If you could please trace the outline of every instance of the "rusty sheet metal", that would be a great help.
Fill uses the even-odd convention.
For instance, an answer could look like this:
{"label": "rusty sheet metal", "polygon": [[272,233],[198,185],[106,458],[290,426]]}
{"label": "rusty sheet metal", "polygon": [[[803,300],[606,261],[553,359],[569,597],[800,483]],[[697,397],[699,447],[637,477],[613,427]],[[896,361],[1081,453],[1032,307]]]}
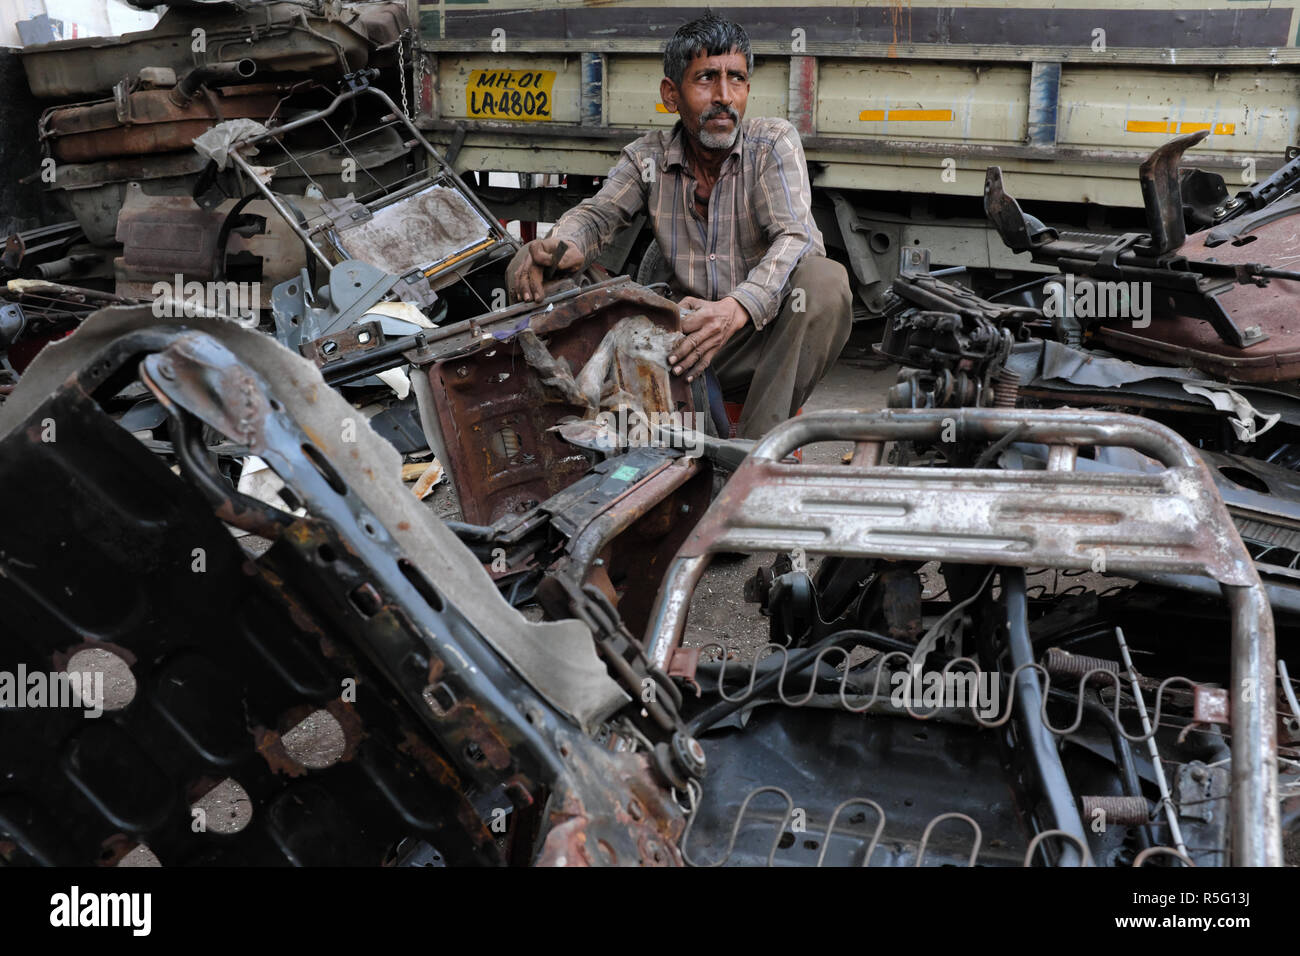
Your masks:
{"label": "rusty sheet metal", "polygon": [[312,16],[298,3],[274,2],[236,11],[222,4],[215,9],[171,7],[153,29],[115,36],[76,39],[30,47],[22,51],[22,60],[33,95],[49,99],[103,95],[125,76],[134,77],[145,67],[171,67],[179,77],[197,64],[191,49],[194,29],[203,29],[206,41],[205,63],[221,63],[250,58],[266,71],[298,72],[331,70],[349,72],[367,66],[373,46],[396,39],[395,24],[407,24],[403,3],[345,5],[335,17]]}
{"label": "rusty sheet metal", "polygon": [[[299,566],[296,590],[312,602],[312,611],[329,619],[348,618],[357,647],[375,663],[456,764],[457,774],[486,792],[502,786],[517,814],[508,855],[517,862],[600,865],[637,864],[671,865],[680,861],[673,847],[684,826],[683,816],[643,755],[612,753],[566,723],[486,650],[489,645],[465,618],[458,629],[434,619],[457,608],[469,595],[431,579],[407,556],[405,571],[393,559],[396,543],[379,530],[386,518],[355,503],[325,438],[306,455],[309,438],[272,395],[288,400],[285,384],[276,390],[210,336],[183,333],[164,350],[144,358],[141,378],[166,408],[183,407],[226,436],[246,442],[301,495],[311,517],[284,527],[277,535],[283,546],[274,553],[291,569],[290,550],[319,569],[322,543],[333,556],[325,565],[344,576],[340,584],[307,584]],[[533,862],[534,831],[530,824],[547,792],[556,795],[537,831],[543,850]],[[208,484],[209,496],[220,508],[233,512],[237,503],[226,487]],[[201,462],[180,455],[185,473],[202,484]],[[466,822],[472,836],[482,829],[478,818]],[[354,614],[360,591],[365,613]],[[177,448],[193,447],[178,435]],[[428,661],[419,673],[412,660]],[[355,563],[359,574],[342,571]]]}
{"label": "rusty sheet metal", "polygon": [[[693,558],[714,550],[778,550],[795,543],[818,553],[867,554],[897,560],[915,559],[1090,570],[1101,550],[1109,573],[1160,571],[1194,573],[1231,586],[1248,587],[1259,579],[1202,459],[1170,429],[1140,418],[1091,412],[957,409],[871,413],[822,413],[799,416],[760,442],[731,480],[680,555]],[[1057,446],[1114,445],[1133,448],[1162,462],[1166,469],[1151,474],[898,467],[848,468],[841,465],[789,465],[772,458],[778,445],[789,445],[782,453],[836,432],[855,441],[923,439],[944,421],[953,428],[958,442],[995,440],[1015,428],[1020,440]]]}
{"label": "rusty sheet metal", "polygon": [[215,276],[218,234],[225,216],[216,210],[203,210],[188,196],[164,197],[146,197],[134,183],[128,190],[118,221],[115,238],[123,245],[123,261],[128,269],[173,276],[179,274],[202,278]]}
{"label": "rusty sheet metal", "polygon": [[[590,458],[550,429],[565,417],[584,417],[587,406],[563,401],[544,387],[540,374],[530,367],[515,336],[526,327],[544,341],[551,356],[568,362],[570,369],[581,369],[617,322],[641,314],[655,326],[671,333],[679,330],[677,305],[631,282],[614,282],[582,291],[552,303],[549,309],[511,311],[519,316],[503,330],[499,324],[491,340],[468,354],[434,363],[427,372],[447,453],[447,465],[459,494],[466,522],[489,525],[505,514],[526,511],[569,485],[590,468]],[[692,412],[690,389],[678,378],[668,385],[672,410]]]}
{"label": "rusty sheet metal", "polygon": [[[1095,328],[1096,343],[1128,354],[1141,356],[1169,365],[1194,368],[1228,381],[1256,383],[1287,381],[1300,378],[1300,282],[1272,278],[1261,285],[1233,284],[1217,296],[1229,316],[1243,329],[1256,327],[1268,338],[1243,348],[1224,342],[1208,321],[1185,315],[1160,314],[1159,289],[1153,290],[1154,302],[1150,325],[1140,329],[1125,323]],[[1300,260],[1300,208],[1292,208],[1289,214],[1258,224],[1233,241],[1206,246],[1214,229],[1195,233],[1179,247],[1176,254],[1195,260],[1213,258],[1227,264],[1266,263],[1287,267]]]}
{"label": "rusty sheet metal", "polygon": [[[588,806],[577,791],[571,791],[551,809],[548,819],[548,832],[534,865],[541,866],[684,866],[678,844],[686,823],[681,812],[655,783],[649,758],[642,754],[610,754],[608,767],[600,768],[613,776],[583,781],[592,789],[599,789],[609,795],[602,805]],[[620,853],[618,848],[627,846],[628,836],[634,841],[634,851]]]}
{"label": "rusty sheet metal", "polygon": [[[155,282],[173,284],[177,273],[189,280],[203,281],[221,278],[242,284],[250,293],[257,282],[257,308],[270,308],[272,290],[280,283],[296,277],[306,264],[305,249],[291,229],[262,199],[247,203],[242,210],[245,215],[263,219],[265,231],[247,235],[232,231],[227,236],[224,250],[219,248],[222,225],[238,200],[227,200],[211,210],[202,209],[188,196],[147,196],[134,182],[126,189],[126,199],[118,219],[116,237],[124,247],[118,263],[116,291],[121,295],[137,298],[152,298]],[[294,204],[308,212],[318,207],[319,200],[293,196]]]}
{"label": "rusty sheet metal", "polygon": [[612,599],[631,634],[643,634],[659,588],[674,555],[707,509],[712,491],[712,469],[701,467],[697,459],[677,458],[639,481],[573,533],[566,547],[567,555],[554,569],[555,573],[567,574],[581,582],[589,580],[597,569],[604,574],[614,590]]}
{"label": "rusty sheet metal", "polygon": [[47,145],[51,154],[59,163],[89,163],[111,158],[192,149],[192,140],[219,122],[238,118],[267,119],[276,109],[286,89],[276,84],[222,87],[211,91],[212,97],[199,96],[182,107],[174,103],[169,90],[141,90],[127,95],[124,106],[112,99],[90,104],[53,108],[42,115],[39,127],[39,137]]}

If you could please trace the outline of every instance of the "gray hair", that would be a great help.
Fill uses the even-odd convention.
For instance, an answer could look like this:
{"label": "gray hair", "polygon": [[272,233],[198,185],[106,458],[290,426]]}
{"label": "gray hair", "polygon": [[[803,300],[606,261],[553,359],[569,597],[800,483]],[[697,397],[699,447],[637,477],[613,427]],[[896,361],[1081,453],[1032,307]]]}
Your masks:
{"label": "gray hair", "polygon": [[696,19],[682,25],[666,43],[664,51],[664,75],[680,87],[688,64],[699,55],[715,56],[729,53],[733,51],[744,54],[747,62],[747,71],[753,73],[753,58],[749,38],[743,27],[709,11]]}

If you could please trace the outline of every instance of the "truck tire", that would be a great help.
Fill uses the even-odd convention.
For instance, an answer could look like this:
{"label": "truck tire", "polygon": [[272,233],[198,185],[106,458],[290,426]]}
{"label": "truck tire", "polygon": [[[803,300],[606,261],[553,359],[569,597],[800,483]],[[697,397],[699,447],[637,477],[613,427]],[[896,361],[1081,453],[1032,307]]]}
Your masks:
{"label": "truck tire", "polygon": [[638,283],[645,285],[668,281],[672,274],[671,268],[665,259],[656,240],[652,240],[643,255],[639,264],[635,278]]}

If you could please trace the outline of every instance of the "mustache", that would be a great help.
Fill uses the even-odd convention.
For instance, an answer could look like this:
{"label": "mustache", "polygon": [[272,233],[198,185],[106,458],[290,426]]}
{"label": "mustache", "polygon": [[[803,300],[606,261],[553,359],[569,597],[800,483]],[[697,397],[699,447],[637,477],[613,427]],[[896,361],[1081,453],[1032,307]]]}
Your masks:
{"label": "mustache", "polygon": [[703,123],[715,118],[726,116],[730,118],[735,122],[739,123],[739,113],[733,108],[722,106],[712,108],[702,114],[699,120]]}

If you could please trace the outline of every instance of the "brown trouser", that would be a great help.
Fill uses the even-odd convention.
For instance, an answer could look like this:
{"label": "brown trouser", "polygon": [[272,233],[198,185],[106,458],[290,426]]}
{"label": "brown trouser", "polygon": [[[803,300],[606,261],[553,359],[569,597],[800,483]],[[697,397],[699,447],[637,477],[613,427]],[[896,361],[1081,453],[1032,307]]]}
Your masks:
{"label": "brown trouser", "polygon": [[[778,424],[794,416],[839,355],[848,340],[852,319],[852,299],[847,272],[841,264],[825,257],[809,255],[800,260],[790,280],[790,291],[775,318],[759,331],[750,323],[734,335],[716,356],[713,365],[725,398],[732,401],[743,399],[744,407],[738,426],[738,438],[759,438]],[[794,290],[803,289],[802,304]],[[801,303],[803,311],[793,311]]]}

